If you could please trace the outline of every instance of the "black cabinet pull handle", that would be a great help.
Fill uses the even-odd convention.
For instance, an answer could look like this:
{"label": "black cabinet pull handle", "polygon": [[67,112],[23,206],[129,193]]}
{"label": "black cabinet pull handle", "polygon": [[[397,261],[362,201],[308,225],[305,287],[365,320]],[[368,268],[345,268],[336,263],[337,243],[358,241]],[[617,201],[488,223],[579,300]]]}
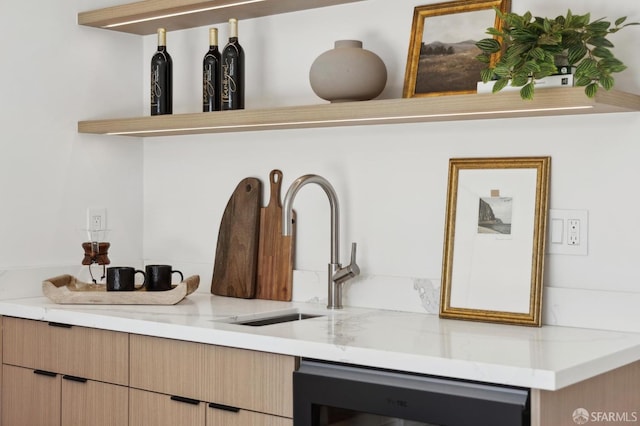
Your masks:
{"label": "black cabinet pull handle", "polygon": [[62,328],[72,328],[72,325],[68,324],[61,323],[55,322],[48,322],[49,327],[50,326]]}
{"label": "black cabinet pull handle", "polygon": [[213,403],[209,403],[208,405],[210,408],[223,410],[225,411],[234,412],[236,413],[240,411],[240,408],[235,407],[221,404]]}
{"label": "black cabinet pull handle", "polygon": [[197,400],[179,396],[172,396],[169,398],[174,401],[186,403],[194,405],[199,405],[201,401]]}
{"label": "black cabinet pull handle", "polygon": [[43,375],[43,376],[52,377],[56,377],[57,375],[57,373],[44,370],[33,370],[34,374]]}
{"label": "black cabinet pull handle", "polygon": [[63,375],[63,379],[73,381],[82,383],[86,383],[88,379],[84,378],[70,375]]}

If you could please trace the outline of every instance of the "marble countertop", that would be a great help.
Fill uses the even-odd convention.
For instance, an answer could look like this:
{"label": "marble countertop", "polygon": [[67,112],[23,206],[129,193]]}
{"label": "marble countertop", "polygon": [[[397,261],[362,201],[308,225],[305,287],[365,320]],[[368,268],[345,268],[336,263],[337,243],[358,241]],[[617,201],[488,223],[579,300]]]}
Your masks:
{"label": "marble countertop", "polygon": [[[176,305],[165,306],[127,305],[57,305],[42,296],[0,300],[0,315],[4,315],[212,344],[449,377],[548,390],[557,390],[640,359],[640,334],[551,326],[536,328],[440,319],[435,315],[357,308],[331,311],[318,304],[236,299],[195,292]],[[233,320],[256,317],[280,311],[314,313],[322,316],[300,321],[257,327],[232,324]]]}

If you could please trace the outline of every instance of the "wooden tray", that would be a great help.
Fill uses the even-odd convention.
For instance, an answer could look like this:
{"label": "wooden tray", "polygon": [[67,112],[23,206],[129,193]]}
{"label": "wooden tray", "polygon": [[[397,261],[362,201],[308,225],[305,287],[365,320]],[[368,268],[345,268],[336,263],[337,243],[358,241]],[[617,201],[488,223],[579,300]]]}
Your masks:
{"label": "wooden tray", "polygon": [[116,291],[107,292],[105,284],[92,284],[83,282],[70,275],[65,274],[43,281],[42,286],[44,295],[54,302],[61,304],[105,304],[142,305],[172,305],[179,302],[198,288],[200,279],[198,275],[191,276],[174,286],[171,290],[163,291],[151,291],[141,290],[120,292]]}

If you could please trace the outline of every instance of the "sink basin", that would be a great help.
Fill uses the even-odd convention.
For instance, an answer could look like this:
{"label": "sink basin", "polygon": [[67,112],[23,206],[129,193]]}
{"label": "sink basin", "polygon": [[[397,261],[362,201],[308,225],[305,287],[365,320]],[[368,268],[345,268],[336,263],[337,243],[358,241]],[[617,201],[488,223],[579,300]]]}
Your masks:
{"label": "sink basin", "polygon": [[255,327],[274,325],[301,321],[314,318],[318,318],[337,315],[333,312],[329,313],[322,309],[312,307],[306,308],[291,307],[277,310],[266,310],[250,313],[246,313],[242,315],[236,315],[223,317],[213,320],[214,322]]}
{"label": "sink basin", "polygon": [[263,326],[283,323],[303,320],[313,318],[321,317],[322,315],[302,313],[285,313],[287,314],[277,313],[279,314],[246,320],[242,320],[231,323],[238,325],[255,326]]}

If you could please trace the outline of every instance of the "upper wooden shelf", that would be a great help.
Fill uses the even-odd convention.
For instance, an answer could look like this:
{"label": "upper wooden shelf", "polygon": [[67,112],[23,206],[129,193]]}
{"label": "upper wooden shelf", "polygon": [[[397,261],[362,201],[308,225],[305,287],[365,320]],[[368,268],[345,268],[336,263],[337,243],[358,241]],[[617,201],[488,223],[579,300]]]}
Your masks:
{"label": "upper wooden shelf", "polygon": [[143,137],[233,132],[280,129],[309,128],[402,123],[454,121],[480,119],[549,116],[640,111],[640,96],[615,90],[599,90],[595,98],[587,98],[582,87],[537,90],[533,101],[521,101],[518,91],[493,94],[475,94],[403,99],[382,100],[260,109],[167,115],[117,119],[82,121],[78,122],[78,133],[86,133]]}
{"label": "upper wooden shelf", "polygon": [[317,8],[355,2],[363,0],[145,0],[132,3],[79,13],[77,18],[78,24],[135,34],[144,35],[154,34],[161,27],[171,31],[216,24],[228,21],[229,18],[248,19],[271,15]]}

